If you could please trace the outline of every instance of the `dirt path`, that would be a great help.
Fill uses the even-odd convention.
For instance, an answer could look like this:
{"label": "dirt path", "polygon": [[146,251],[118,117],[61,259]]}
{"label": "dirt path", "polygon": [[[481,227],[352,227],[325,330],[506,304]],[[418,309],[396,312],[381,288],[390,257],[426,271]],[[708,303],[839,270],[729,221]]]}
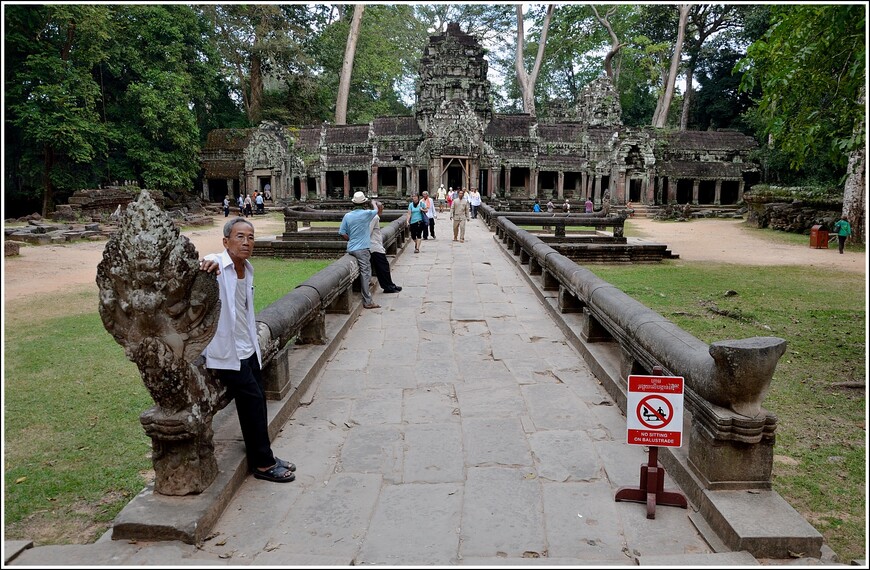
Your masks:
{"label": "dirt path", "polygon": [[[647,240],[667,244],[670,250],[686,261],[710,261],[749,265],[802,265],[867,273],[867,255],[848,251],[843,255],[839,255],[836,248],[817,249],[776,242],[758,237],[746,228],[740,220],[703,219],[687,223],[668,223],[639,218],[630,221]],[[96,267],[102,259],[105,241],[58,245],[21,247],[21,256],[6,258],[3,274],[3,289],[4,301],[15,301],[35,294],[56,292],[81,287],[95,287]],[[194,244],[201,254],[222,251],[222,228],[225,218],[217,216],[213,227],[193,229],[183,232]],[[273,236],[283,232],[283,224],[273,218],[252,217],[257,237]]]}
{"label": "dirt path", "polygon": [[[3,301],[14,301],[35,294],[56,292],[79,287],[92,286],[96,292],[96,271],[107,241],[97,241],[61,245],[25,246],[20,247],[20,256],[6,258],[3,274]],[[193,229],[182,232],[196,247],[200,255],[222,251],[222,229],[225,219],[221,216],[215,216],[213,226]],[[258,238],[273,236],[283,232],[283,223],[273,217],[254,217],[249,218],[255,226],[255,234]]]}
{"label": "dirt path", "polygon": [[866,273],[867,267],[867,256],[863,253],[850,252],[848,245],[843,255],[838,254],[836,242],[830,244],[830,249],[809,248],[809,237],[806,238],[806,247],[762,238],[746,226],[742,220],[728,219],[703,219],[684,223],[664,222],[641,218],[634,218],[629,222],[650,241],[667,244],[670,250],[682,260],[691,261],[710,261],[743,265],[797,265]]}

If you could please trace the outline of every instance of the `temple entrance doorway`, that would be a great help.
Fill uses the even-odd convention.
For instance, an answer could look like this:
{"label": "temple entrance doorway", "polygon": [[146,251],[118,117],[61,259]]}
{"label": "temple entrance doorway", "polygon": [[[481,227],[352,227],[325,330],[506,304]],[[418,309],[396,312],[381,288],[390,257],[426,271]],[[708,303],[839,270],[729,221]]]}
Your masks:
{"label": "temple entrance doorway", "polygon": [[446,187],[456,189],[470,189],[471,185],[471,160],[466,156],[444,156],[442,159],[442,180],[446,178]]}
{"label": "temple entrance doorway", "polygon": [[629,184],[628,201],[637,202],[641,202],[642,180],[634,178],[629,180]]}

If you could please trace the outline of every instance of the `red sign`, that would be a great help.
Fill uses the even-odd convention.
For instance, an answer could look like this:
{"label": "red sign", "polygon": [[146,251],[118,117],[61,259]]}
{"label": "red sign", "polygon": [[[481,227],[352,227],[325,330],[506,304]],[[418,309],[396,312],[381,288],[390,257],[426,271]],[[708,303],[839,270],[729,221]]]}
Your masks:
{"label": "red sign", "polygon": [[680,447],[682,442],[684,378],[680,377],[631,375],[628,379],[627,406],[626,410],[627,422],[627,443],[634,445]]}

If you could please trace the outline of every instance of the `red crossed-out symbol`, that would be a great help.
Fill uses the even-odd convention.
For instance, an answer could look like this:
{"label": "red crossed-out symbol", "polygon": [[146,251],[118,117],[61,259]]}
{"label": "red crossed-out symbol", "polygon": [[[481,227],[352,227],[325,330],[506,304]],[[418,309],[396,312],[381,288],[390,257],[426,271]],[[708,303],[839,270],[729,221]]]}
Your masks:
{"label": "red crossed-out symbol", "polygon": [[[636,410],[636,415],[641,424],[651,429],[659,429],[663,428],[669,424],[673,416],[673,407],[668,399],[658,395],[651,395],[642,399],[639,403]],[[663,414],[658,411],[662,406],[658,403],[663,401],[667,408],[667,413]],[[644,418],[650,418],[650,421],[662,422],[658,425],[649,423]],[[652,415],[656,419],[651,419]]]}

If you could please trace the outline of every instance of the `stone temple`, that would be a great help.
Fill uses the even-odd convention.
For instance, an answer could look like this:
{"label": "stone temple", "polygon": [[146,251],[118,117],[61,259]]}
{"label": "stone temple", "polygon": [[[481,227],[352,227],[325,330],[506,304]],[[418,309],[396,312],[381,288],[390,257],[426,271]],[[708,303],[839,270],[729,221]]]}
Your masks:
{"label": "stone temple", "polygon": [[476,187],[484,197],[506,200],[583,200],[590,196],[597,207],[607,191],[612,203],[730,205],[741,201],[745,186],[758,180],[758,167],[748,156],[758,145],[752,138],[735,131],[676,131],[622,126],[618,95],[607,76],[589,83],[576,105],[552,104],[547,118],[524,114],[497,114],[492,111],[486,61],[480,42],[453,23],[442,33],[431,36],[421,59],[413,116],[379,117],[368,124],[291,126],[265,121],[257,128],[211,130],[202,153],[203,198],[212,202],[270,187],[276,204],[349,198],[357,189],[382,198],[400,198],[444,187]]}

